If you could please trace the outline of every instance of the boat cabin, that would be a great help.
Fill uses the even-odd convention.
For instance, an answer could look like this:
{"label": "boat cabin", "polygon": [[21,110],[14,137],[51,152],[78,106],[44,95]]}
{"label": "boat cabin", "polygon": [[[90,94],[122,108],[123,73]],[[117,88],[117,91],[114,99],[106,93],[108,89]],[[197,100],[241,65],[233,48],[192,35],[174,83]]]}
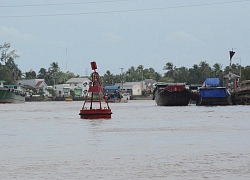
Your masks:
{"label": "boat cabin", "polygon": [[112,100],[116,101],[121,99],[120,88],[120,86],[106,86],[103,88],[105,96],[108,96],[108,100]]}

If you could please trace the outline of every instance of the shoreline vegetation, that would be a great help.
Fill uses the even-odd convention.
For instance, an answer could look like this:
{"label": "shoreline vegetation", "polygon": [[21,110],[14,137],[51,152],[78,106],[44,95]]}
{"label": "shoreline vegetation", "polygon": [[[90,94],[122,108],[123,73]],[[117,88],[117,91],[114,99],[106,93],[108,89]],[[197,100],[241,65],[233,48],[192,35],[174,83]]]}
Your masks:
{"label": "shoreline vegetation", "polygon": [[[122,72],[119,74],[114,74],[109,70],[107,68],[106,73],[100,76],[102,82],[102,86],[108,86],[116,84],[114,83],[135,82],[139,82],[143,81],[147,79],[152,79],[158,82],[182,82],[188,84],[202,84],[206,78],[211,77],[211,78],[215,77],[220,79],[220,82],[223,82],[223,77],[229,73],[230,69],[229,64],[223,68],[223,65],[218,62],[211,66],[210,67],[209,63],[205,60],[197,64],[195,64],[190,68],[182,66],[180,67],[176,67],[173,62],[167,62],[161,66],[165,72],[162,74],[156,71],[153,67],[145,68],[142,64],[136,67],[132,66],[126,70],[122,68]],[[16,50],[10,50],[10,43],[4,43],[4,45],[0,45],[0,80],[4,80],[8,84],[13,84],[22,79],[44,79],[48,86],[52,86],[56,84],[63,84],[71,78],[86,77],[90,78],[90,75],[82,76],[74,74],[74,72],[65,72],[61,71],[58,62],[52,62],[48,68],[43,67],[42,66],[38,72],[36,72],[32,69],[27,72],[23,72],[18,67],[14,60],[19,57]],[[231,73],[236,74],[240,76],[240,81],[242,81],[250,79],[250,65],[244,67],[240,64],[233,61],[233,64],[231,64]]]}

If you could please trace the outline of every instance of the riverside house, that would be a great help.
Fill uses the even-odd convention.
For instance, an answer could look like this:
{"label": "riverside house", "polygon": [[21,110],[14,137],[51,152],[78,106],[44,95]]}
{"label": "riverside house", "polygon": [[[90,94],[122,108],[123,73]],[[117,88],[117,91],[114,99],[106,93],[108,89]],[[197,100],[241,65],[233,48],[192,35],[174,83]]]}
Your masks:
{"label": "riverside house", "polygon": [[130,93],[132,95],[142,95],[142,91],[146,89],[145,83],[144,85],[142,82],[126,82],[124,83],[115,83],[115,86],[119,86],[121,88],[119,89],[123,91],[122,92]]}
{"label": "riverside house", "polygon": [[89,88],[89,84],[91,81],[90,79],[86,78],[72,78],[65,82],[68,84],[69,84],[70,89],[74,91],[76,97],[81,97],[86,96]]}
{"label": "riverside house", "polygon": [[24,79],[22,80],[18,80],[17,83],[25,88],[28,94],[26,95],[36,95],[47,96],[51,96],[49,92],[48,93],[47,89],[50,88],[46,83],[44,79]]}

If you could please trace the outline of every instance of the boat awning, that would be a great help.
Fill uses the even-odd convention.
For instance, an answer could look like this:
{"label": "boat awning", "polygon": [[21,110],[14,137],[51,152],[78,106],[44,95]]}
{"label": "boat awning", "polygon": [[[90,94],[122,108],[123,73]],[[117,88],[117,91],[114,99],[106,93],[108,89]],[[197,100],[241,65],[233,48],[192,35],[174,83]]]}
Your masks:
{"label": "boat awning", "polygon": [[219,86],[219,82],[220,84],[219,78],[206,78],[205,82],[204,82],[206,86]]}

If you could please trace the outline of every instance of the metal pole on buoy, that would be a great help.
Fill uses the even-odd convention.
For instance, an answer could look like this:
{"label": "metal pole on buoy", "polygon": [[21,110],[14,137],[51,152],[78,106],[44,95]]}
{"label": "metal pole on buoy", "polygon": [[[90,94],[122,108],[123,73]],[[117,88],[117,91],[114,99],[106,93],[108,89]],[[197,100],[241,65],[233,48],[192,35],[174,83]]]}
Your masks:
{"label": "metal pole on buoy", "polygon": [[[104,97],[103,89],[101,85],[101,81],[98,72],[96,72],[97,66],[95,61],[91,62],[91,67],[93,71],[91,75],[91,81],[89,84],[89,89],[86,95],[84,103],[82,109],[81,109],[79,114],[82,119],[110,119],[112,113],[107,101]],[[90,104],[88,108],[87,106],[88,102]],[[89,98],[90,95],[90,100]]]}
{"label": "metal pole on buoy", "polygon": [[228,89],[231,90],[231,83],[232,69],[232,57],[233,57],[235,53],[232,48],[232,51],[229,51],[230,57],[229,73],[228,85]]}

